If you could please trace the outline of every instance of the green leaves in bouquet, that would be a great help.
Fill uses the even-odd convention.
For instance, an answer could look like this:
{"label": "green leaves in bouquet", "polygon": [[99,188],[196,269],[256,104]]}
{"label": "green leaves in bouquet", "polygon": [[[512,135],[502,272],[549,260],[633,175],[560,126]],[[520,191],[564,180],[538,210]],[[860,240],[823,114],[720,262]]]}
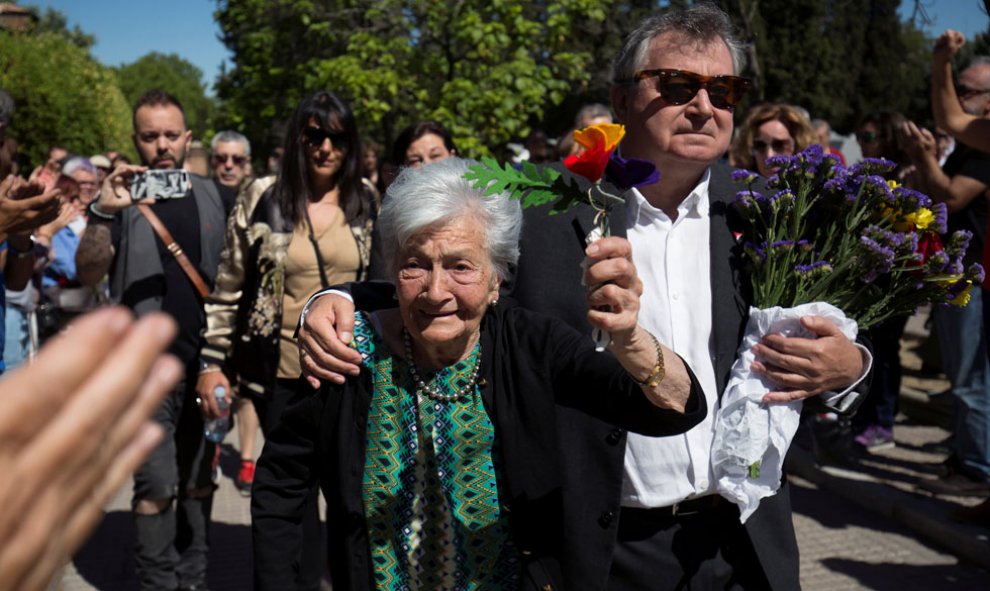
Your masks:
{"label": "green leaves in bouquet", "polygon": [[524,162],[520,170],[507,163],[501,166],[494,158],[484,157],[479,164],[472,165],[464,178],[480,189],[484,189],[486,196],[504,192],[508,193],[512,199],[520,199],[523,208],[541,206],[556,201],[553,205],[551,214],[566,211],[570,206],[579,201],[584,194],[574,183],[573,179],[566,179],[561,172],[549,167],[538,167],[529,162]]}

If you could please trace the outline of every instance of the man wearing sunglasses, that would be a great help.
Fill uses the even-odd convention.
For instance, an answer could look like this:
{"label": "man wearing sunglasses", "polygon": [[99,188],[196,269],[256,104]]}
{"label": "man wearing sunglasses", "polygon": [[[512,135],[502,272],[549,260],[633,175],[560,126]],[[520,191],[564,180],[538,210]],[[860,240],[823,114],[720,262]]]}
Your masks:
{"label": "man wearing sunglasses", "polygon": [[[748,308],[739,261],[731,256],[736,243],[726,217],[736,191],[726,166],[715,164],[730,145],[734,110],[750,83],[739,76],[743,53],[727,14],[710,4],[699,4],[685,10],[671,10],[647,19],[628,38],[613,67],[612,107],[627,132],[620,146],[621,155],[651,161],[661,173],[659,183],[625,191],[625,205],[614,207],[609,221],[612,232],[630,239],[636,267],[644,286],[639,321],[692,367],[708,398],[708,418],[686,434],[660,438],[637,437],[570,407],[558,406],[557,427],[562,459],[562,518],[560,568],[568,589],[613,591],[675,589],[799,589],[798,554],[786,483],[741,526],[736,506],[716,495],[711,463],[714,419],[742,333]],[[594,226],[592,208],[576,207],[561,215],[548,215],[547,208],[528,208],[520,246],[521,257],[509,290],[514,299],[527,308],[559,317],[590,336],[585,289],[581,284],[583,249],[575,246],[575,229],[582,236]],[[760,348],[761,366],[781,389],[771,397],[780,402],[844,389],[859,379],[865,363],[859,349],[826,320],[810,319],[806,326],[820,335],[819,339],[778,338]],[[350,331],[345,300],[328,294],[312,302],[299,333],[309,375],[337,381],[346,373],[356,373],[359,361],[336,336]],[[829,401],[855,399],[839,391]],[[332,316],[338,324],[335,332],[328,322]],[[355,290],[358,306],[366,305]]]}
{"label": "man wearing sunglasses", "polygon": [[[707,419],[684,435],[653,439],[628,433],[571,409],[560,408],[559,430],[564,457],[565,556],[562,565],[571,588],[616,590],[693,588],[798,589],[798,555],[786,481],[776,495],[765,499],[743,526],[736,506],[717,495],[711,465],[714,420],[746,319],[748,306],[727,213],[738,188],[730,179],[730,168],[717,163],[728,148],[733,130],[733,111],[750,86],[740,75],[744,55],[727,14],[706,3],[683,11],[669,11],[646,20],[628,37],[613,66],[612,108],[627,131],[619,149],[622,155],[652,162],[660,172],[660,182],[625,191],[626,207],[615,207],[609,223],[614,233],[628,237],[644,289],[640,317],[645,326],[688,363],[703,385],[710,405]],[[584,302],[579,263],[583,252],[573,247],[575,222],[585,230],[591,228],[590,208],[574,208],[564,215],[548,216],[544,210],[527,210],[513,295],[523,306],[561,317],[590,334],[580,307]],[[864,355],[829,322],[816,317],[806,325],[821,337],[816,340],[789,338],[766,343],[759,355],[762,366],[779,388],[772,399],[782,401],[824,394],[836,405],[858,399],[843,391],[862,378]]]}
{"label": "man wearing sunglasses", "polygon": [[250,141],[242,134],[232,130],[224,130],[216,134],[211,141],[211,161],[214,179],[219,183],[237,191],[250,180]]}

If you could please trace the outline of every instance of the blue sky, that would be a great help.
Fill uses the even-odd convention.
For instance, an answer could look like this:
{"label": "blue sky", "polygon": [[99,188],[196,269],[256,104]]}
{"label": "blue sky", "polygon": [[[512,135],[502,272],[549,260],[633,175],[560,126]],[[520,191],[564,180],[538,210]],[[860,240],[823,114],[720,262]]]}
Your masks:
{"label": "blue sky", "polygon": [[[143,0],[22,0],[18,4],[55,8],[68,16],[70,26],[78,24],[82,30],[97,37],[97,42],[93,49],[94,56],[106,65],[118,65],[131,62],[151,51],[178,54],[202,69],[208,88],[212,84],[223,62],[229,58],[229,53],[217,37],[219,31],[212,14],[216,8],[216,0],[169,0],[165,2]],[[932,23],[925,28],[931,34],[936,35],[948,27],[962,31],[968,38],[987,29],[988,17],[982,13],[982,0],[921,0]],[[914,4],[914,0],[902,0],[901,14],[908,17]]]}

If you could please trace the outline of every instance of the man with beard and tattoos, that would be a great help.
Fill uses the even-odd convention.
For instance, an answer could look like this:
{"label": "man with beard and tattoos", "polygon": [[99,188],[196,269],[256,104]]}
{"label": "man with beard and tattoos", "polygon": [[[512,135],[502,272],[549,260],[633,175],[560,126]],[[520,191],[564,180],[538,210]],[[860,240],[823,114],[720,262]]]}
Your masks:
{"label": "man with beard and tattoos", "polygon": [[[77,278],[83,285],[93,285],[109,272],[112,300],[132,309],[139,316],[158,310],[172,315],[180,330],[169,351],[185,365],[185,376],[154,415],[165,430],[164,439],[135,474],[132,506],[136,533],[136,564],[141,590],[205,589],[209,522],[215,485],[213,480],[215,445],[203,437],[203,418],[196,404],[195,385],[200,368],[198,357],[204,317],[201,293],[213,280],[224,242],[226,219],[237,194],[212,180],[190,174],[191,190],[185,197],[157,200],[150,194],[151,219],[134,204],[130,191],[131,178],[149,169],[181,169],[191,137],[180,102],[168,93],[157,89],[148,91],[138,101],[133,110],[134,142],[144,166],[120,165],[105,178],[98,196],[89,207],[89,222],[76,254]],[[152,228],[157,217],[167,234]],[[197,274],[207,285],[193,285]]]}

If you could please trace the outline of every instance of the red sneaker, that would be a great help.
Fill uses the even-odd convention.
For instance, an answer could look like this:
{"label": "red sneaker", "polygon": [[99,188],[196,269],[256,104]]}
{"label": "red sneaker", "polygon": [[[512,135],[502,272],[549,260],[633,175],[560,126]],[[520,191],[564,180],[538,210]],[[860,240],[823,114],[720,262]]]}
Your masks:
{"label": "red sneaker", "polygon": [[253,484],[255,469],[255,463],[250,460],[242,460],[240,469],[235,480],[235,485],[242,495],[246,497],[250,496],[252,484]]}

